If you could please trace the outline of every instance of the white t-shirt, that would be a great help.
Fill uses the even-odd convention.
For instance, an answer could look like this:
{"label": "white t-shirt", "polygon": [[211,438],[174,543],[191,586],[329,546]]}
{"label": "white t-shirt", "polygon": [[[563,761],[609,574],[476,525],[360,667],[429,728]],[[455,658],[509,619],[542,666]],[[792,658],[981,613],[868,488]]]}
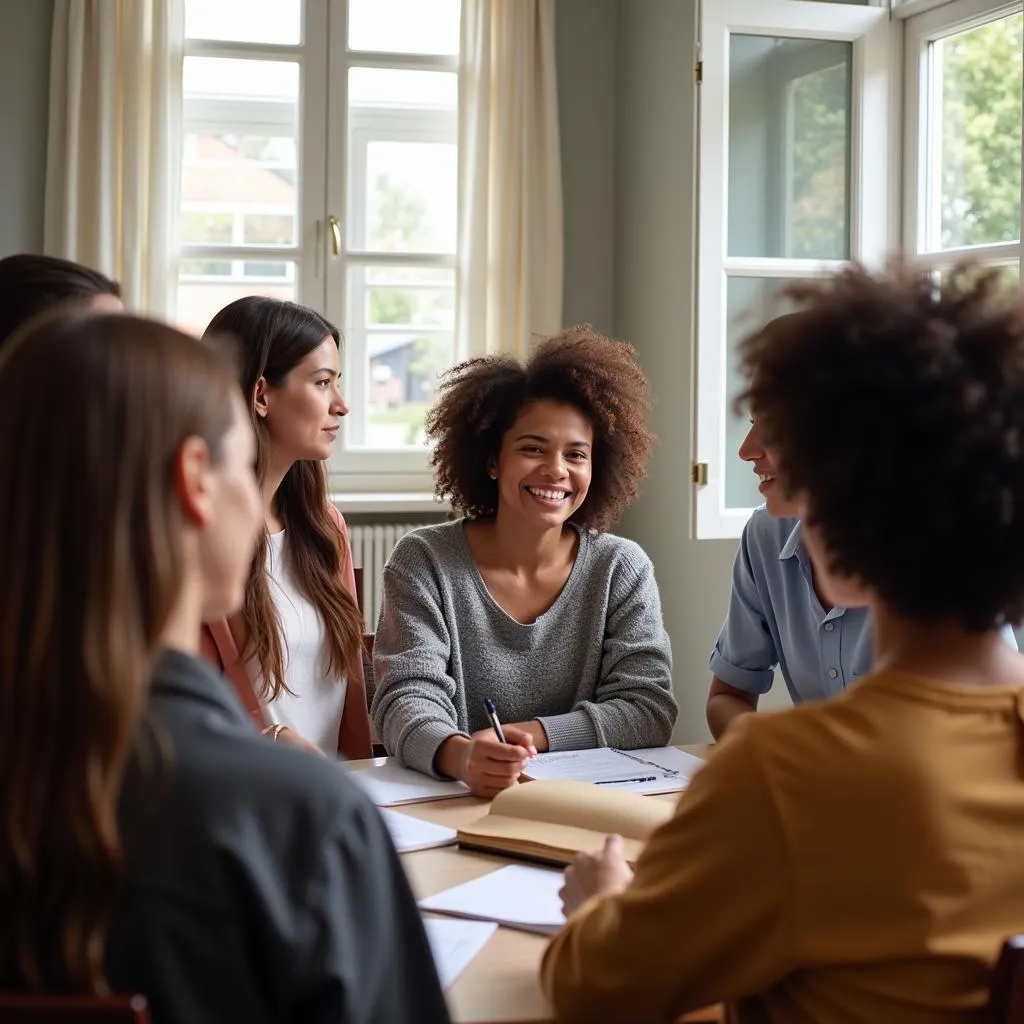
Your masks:
{"label": "white t-shirt", "polygon": [[[275,604],[282,630],[285,680],[292,693],[282,692],[278,698],[262,703],[268,722],[285,724],[332,756],[337,754],[339,731],[347,688],[346,678],[329,673],[324,646],[324,624],[315,607],[298,588],[284,564],[284,546],[285,532],[269,535],[265,562],[270,595]],[[248,666],[252,678],[262,681],[258,665],[252,660]]]}

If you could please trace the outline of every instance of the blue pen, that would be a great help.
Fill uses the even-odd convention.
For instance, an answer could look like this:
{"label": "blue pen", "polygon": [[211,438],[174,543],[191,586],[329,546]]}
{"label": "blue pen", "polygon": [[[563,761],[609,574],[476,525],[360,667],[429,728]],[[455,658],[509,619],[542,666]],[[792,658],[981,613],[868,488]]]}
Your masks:
{"label": "blue pen", "polygon": [[642,777],[637,777],[617,779],[598,780],[594,783],[597,785],[606,785],[640,783],[648,782],[657,780],[658,776],[644,776]]}
{"label": "blue pen", "polygon": [[502,729],[498,716],[496,706],[491,698],[485,696],[484,701],[485,713],[499,741],[503,744],[507,742]]}

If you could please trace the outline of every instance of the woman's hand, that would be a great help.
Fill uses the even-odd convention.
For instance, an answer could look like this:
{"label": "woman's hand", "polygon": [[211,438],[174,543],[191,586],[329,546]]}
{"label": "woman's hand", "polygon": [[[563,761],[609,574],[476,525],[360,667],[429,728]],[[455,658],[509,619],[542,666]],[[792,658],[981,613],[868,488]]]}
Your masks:
{"label": "woman's hand", "polygon": [[529,733],[511,726],[504,726],[503,730],[507,743],[501,743],[491,730],[482,730],[471,737],[451,736],[439,748],[435,763],[441,773],[465,782],[474,795],[488,799],[517,783],[528,759],[536,755],[536,749]]}
{"label": "woman's hand", "polygon": [[263,730],[263,735],[273,739],[273,741],[285,744],[317,755],[321,757],[325,756],[324,752],[315,744],[308,740],[299,733],[287,726],[271,726]]}
{"label": "woman's hand", "polygon": [[621,835],[613,834],[606,837],[603,847],[597,852],[578,854],[565,872],[564,884],[559,893],[562,900],[564,913],[567,917],[588,899],[594,896],[620,892],[627,888],[633,878],[633,872],[624,858]]}

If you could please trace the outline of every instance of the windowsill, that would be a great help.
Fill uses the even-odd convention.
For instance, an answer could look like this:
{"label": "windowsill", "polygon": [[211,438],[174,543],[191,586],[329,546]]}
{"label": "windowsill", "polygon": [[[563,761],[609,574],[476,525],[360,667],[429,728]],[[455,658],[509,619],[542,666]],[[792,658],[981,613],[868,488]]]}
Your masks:
{"label": "windowsill", "polygon": [[386,513],[390,514],[413,513],[436,513],[440,515],[447,514],[451,509],[447,502],[438,502],[431,492],[419,491],[395,492],[352,492],[331,490],[330,499],[344,514],[353,513]]}

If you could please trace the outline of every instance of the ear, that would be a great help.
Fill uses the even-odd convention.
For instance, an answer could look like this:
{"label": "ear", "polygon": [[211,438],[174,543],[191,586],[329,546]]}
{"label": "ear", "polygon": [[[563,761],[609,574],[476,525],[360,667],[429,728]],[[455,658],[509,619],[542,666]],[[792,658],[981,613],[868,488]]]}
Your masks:
{"label": "ear", "polygon": [[173,464],[173,473],[176,491],[187,521],[199,527],[205,527],[212,516],[213,488],[212,469],[207,444],[201,437],[189,436],[182,444],[175,456]]}
{"label": "ear", "polygon": [[256,415],[265,418],[268,414],[269,410],[268,401],[268,395],[269,387],[265,377],[260,376],[255,385],[252,398],[252,407]]}

